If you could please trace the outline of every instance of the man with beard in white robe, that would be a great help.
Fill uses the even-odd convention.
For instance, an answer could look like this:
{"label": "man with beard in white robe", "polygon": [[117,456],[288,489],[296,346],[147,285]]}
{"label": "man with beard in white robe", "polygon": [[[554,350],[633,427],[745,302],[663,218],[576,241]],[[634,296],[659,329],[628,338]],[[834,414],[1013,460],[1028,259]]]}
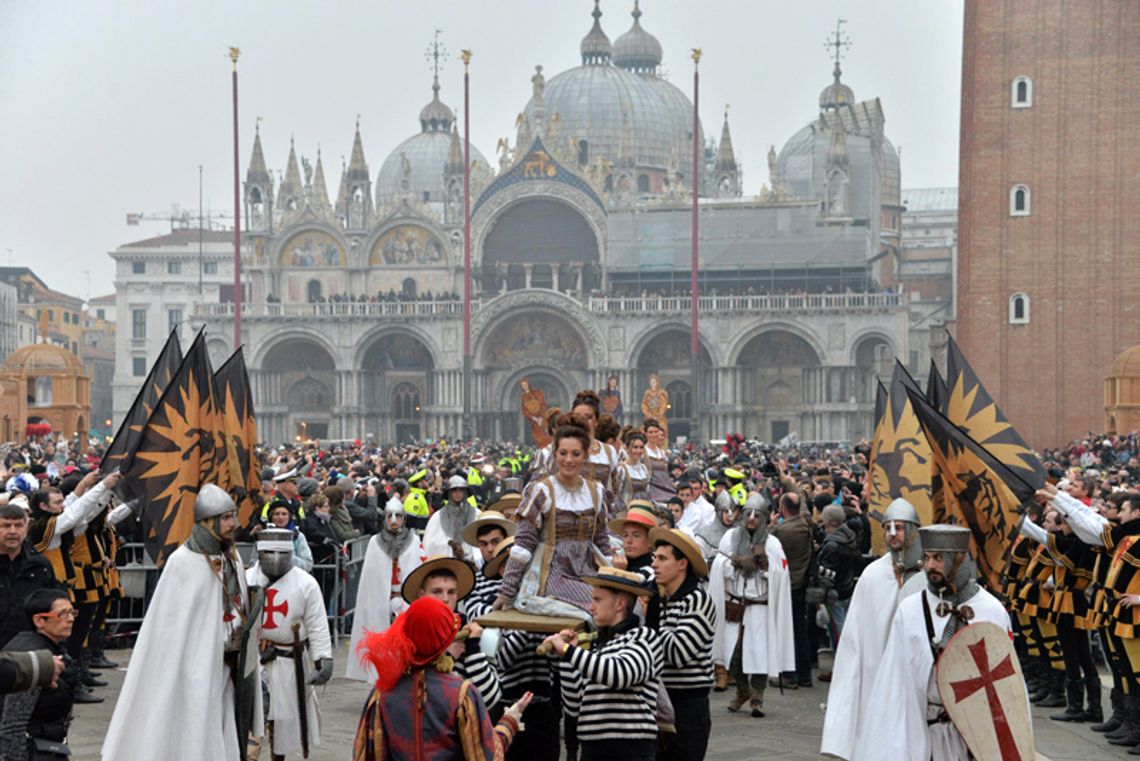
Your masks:
{"label": "man with beard in white robe", "polygon": [[[940,654],[955,632],[973,623],[990,622],[1012,635],[1009,616],[1001,602],[977,584],[975,564],[969,554],[970,530],[962,526],[934,525],[919,529],[927,587],[899,603],[869,700],[884,710],[865,711],[853,761],[967,761],[971,758],[965,742],[948,717],[938,691],[935,664],[935,650]],[[928,634],[925,609],[929,610],[932,637]],[[1023,721],[1032,723],[1028,714]]]}
{"label": "man with beard in white robe", "polygon": [[468,499],[469,489],[467,481],[462,475],[452,475],[447,484],[446,501],[443,506],[432,515],[428,521],[423,540],[425,554],[429,557],[446,556],[470,562],[477,568],[481,565],[481,557],[478,548],[466,544],[463,539],[463,529],[478,517],[479,511]]}
{"label": "man with beard in white robe", "polygon": [[385,506],[384,527],[368,542],[357,592],[346,672],[346,678],[371,683],[375,681],[373,670],[354,656],[358,643],[363,640],[366,632],[380,632],[386,630],[393,619],[407,608],[408,604],[400,595],[401,586],[407,578],[426,558],[421,542],[415,533],[405,525],[405,511],[399,500],[393,497]]}
{"label": "man with beard in white robe", "polygon": [[710,576],[709,592],[717,609],[717,619],[725,621],[723,632],[718,628],[713,645],[713,662],[727,664],[729,672],[736,683],[736,694],[727,707],[732,712],[738,711],[746,703],[751,703],[751,717],[764,717],[763,701],[768,675],[794,670],[795,666],[790,580],[786,558],[779,541],[768,533],[769,512],[767,499],[761,494],[751,494],[743,509],[743,523],[727,531],[720,541],[717,574]]}
{"label": "man with beard in white robe", "polygon": [[921,590],[926,581],[922,573],[922,549],[918,534],[921,519],[914,507],[904,499],[894,499],[883,514],[882,524],[889,552],[867,566],[856,584],[837,651],[827,702],[820,753],[846,760],[852,759],[857,743],[858,731],[864,711],[872,702],[870,695],[895,612],[902,599]]}
{"label": "man with beard in white robe", "polygon": [[[249,644],[244,653],[246,671],[256,675],[260,609],[247,587],[244,568],[232,540],[237,523],[236,506],[227,492],[210,483],[201,488],[194,507],[195,522],[188,540],[168,557],[141,628],[102,748],[103,761],[200,761],[204,759],[236,761],[245,757],[248,736],[239,730],[234,683],[249,684],[230,672],[241,662],[243,637]],[[261,690],[256,687],[241,705],[241,721],[254,737],[262,734]]]}
{"label": "man with beard in white robe", "polygon": [[[269,698],[268,714],[271,761],[284,761],[285,755],[320,746],[321,741],[318,707],[315,687],[326,683],[332,677],[333,665],[331,641],[321,590],[317,582],[307,571],[292,564],[293,530],[272,528],[261,530],[256,541],[257,563],[247,574],[249,584],[265,590],[261,636],[261,663]],[[294,644],[294,624],[297,638],[302,644],[302,665],[305,693],[306,735],[302,737]]]}

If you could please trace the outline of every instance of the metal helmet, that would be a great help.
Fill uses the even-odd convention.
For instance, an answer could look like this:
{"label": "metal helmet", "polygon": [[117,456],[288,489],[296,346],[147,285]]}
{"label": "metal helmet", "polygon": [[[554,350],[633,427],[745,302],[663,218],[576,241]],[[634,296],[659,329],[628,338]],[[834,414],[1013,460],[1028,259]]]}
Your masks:
{"label": "metal helmet", "polygon": [[198,522],[228,513],[236,511],[237,507],[230,495],[223,489],[213,484],[206,484],[199,489],[194,508],[194,520]]}
{"label": "metal helmet", "polygon": [[922,525],[919,516],[914,506],[906,500],[902,498],[895,498],[890,504],[884,512],[881,521],[884,525],[890,522],[895,521]]}
{"label": "metal helmet", "polygon": [[734,509],[735,505],[731,496],[726,490],[716,496],[714,507],[717,513],[722,513]]}
{"label": "metal helmet", "polygon": [[293,564],[294,534],[292,530],[277,528],[268,528],[258,532],[256,546],[259,566],[267,578],[274,581],[282,576],[292,568]]}
{"label": "metal helmet", "polygon": [[770,501],[766,496],[760,493],[753,493],[747,499],[743,507],[743,511],[746,517],[750,517],[754,515],[762,513],[765,519],[769,513]]}
{"label": "metal helmet", "polygon": [[446,489],[450,491],[454,489],[461,489],[468,490],[468,484],[467,479],[460,475],[454,475],[449,478]]}
{"label": "metal helmet", "polygon": [[387,501],[384,510],[384,528],[391,533],[399,533],[403,528],[405,524],[406,513],[402,504],[399,499],[393,497]]}

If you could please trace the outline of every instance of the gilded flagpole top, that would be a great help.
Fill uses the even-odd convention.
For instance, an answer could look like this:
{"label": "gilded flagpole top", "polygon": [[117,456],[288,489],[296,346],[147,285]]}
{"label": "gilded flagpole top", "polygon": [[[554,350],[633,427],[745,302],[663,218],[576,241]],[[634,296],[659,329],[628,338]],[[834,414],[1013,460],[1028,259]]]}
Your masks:
{"label": "gilded flagpole top", "polygon": [[461,57],[466,70],[469,64],[472,57],[472,53],[470,49],[465,49],[461,51]]}
{"label": "gilded flagpole top", "polygon": [[229,56],[233,63],[234,68],[236,71],[236,65],[241,52],[239,48],[235,46],[229,46]]}
{"label": "gilded flagpole top", "polygon": [[699,48],[691,48],[691,57],[694,62],[695,66],[698,65],[702,56],[702,50]]}

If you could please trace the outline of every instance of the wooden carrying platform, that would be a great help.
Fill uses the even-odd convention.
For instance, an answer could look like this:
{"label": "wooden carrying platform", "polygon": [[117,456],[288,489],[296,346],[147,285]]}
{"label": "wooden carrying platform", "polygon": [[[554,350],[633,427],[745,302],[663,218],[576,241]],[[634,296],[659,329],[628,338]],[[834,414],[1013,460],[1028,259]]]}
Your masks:
{"label": "wooden carrying platform", "polygon": [[559,632],[565,629],[569,629],[581,632],[586,631],[586,624],[583,620],[567,617],[545,616],[525,613],[513,609],[496,611],[482,616],[476,619],[476,623],[485,628],[496,628],[512,630],[522,630],[532,632],[549,634]]}

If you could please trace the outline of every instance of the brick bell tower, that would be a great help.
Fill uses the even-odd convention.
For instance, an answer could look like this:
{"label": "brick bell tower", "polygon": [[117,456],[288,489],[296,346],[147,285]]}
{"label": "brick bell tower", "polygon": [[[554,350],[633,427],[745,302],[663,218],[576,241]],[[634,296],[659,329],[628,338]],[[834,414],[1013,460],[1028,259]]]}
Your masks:
{"label": "brick bell tower", "polygon": [[1103,383],[1119,353],[1140,341],[1140,65],[1140,3],[1130,0],[1066,3],[1055,0],[965,0],[961,124],[957,339],[977,372],[1015,426],[1035,449],[1057,446],[1104,425]]}

